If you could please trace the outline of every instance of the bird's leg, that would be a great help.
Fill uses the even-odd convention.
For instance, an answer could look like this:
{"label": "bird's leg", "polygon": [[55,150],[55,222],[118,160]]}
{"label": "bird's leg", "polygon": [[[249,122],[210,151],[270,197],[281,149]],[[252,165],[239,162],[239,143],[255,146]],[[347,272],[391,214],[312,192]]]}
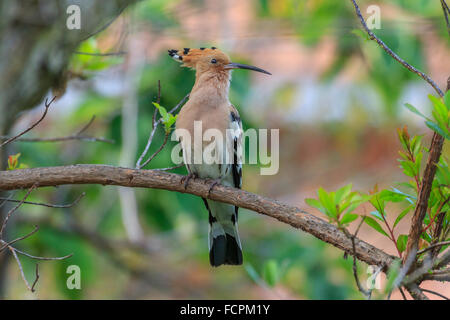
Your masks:
{"label": "bird's leg", "polygon": [[209,197],[212,190],[215,186],[221,183],[221,179],[219,177],[218,179],[214,179],[211,184],[208,191],[208,197]]}
{"label": "bird's leg", "polygon": [[190,172],[188,175],[181,178],[181,183],[184,183],[184,189],[187,189],[188,184],[190,180],[194,178],[194,179],[198,177],[196,173],[194,173]]}

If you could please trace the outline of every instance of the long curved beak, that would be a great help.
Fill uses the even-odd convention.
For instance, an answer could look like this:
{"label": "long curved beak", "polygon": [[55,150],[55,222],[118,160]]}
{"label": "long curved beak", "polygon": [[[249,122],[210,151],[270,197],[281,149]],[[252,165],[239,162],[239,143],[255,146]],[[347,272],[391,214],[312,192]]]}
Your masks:
{"label": "long curved beak", "polygon": [[269,72],[257,67],[249,65],[237,63],[230,63],[226,65],[225,64],[225,69],[245,69],[259,72],[271,75]]}

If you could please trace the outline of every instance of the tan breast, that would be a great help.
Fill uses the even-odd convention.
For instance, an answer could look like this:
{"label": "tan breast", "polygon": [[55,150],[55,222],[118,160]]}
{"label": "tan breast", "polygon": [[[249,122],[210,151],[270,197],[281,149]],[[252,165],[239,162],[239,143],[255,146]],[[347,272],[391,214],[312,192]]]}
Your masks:
{"label": "tan breast", "polygon": [[209,93],[207,88],[201,91],[202,94],[195,93],[182,108],[178,116],[176,123],[176,129],[185,129],[189,131],[192,140],[194,136],[194,121],[201,121],[202,133],[209,129],[217,129],[225,136],[226,130],[229,126],[230,116],[230,102],[228,101],[228,97],[220,96],[212,88]]}

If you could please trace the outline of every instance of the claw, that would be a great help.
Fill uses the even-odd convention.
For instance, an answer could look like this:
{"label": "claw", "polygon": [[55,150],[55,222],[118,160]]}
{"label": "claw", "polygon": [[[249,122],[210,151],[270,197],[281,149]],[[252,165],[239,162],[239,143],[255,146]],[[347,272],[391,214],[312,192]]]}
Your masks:
{"label": "claw", "polygon": [[221,183],[221,180],[219,179],[217,179],[213,181],[209,188],[208,193],[208,197],[209,197],[212,190],[215,186]]}
{"label": "claw", "polygon": [[184,183],[184,188],[186,191],[189,181],[194,178],[194,179],[197,178],[197,174],[193,173],[190,173],[186,176],[182,177],[181,182],[182,183]]}

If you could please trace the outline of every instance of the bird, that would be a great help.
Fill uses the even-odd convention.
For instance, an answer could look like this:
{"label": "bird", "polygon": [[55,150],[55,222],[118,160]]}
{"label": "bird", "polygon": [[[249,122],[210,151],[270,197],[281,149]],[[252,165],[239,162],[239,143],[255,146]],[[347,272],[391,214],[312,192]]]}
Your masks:
{"label": "bird", "polygon": [[[176,134],[182,130],[190,134],[186,137],[182,135],[179,138],[183,155],[183,161],[187,169],[188,173],[184,181],[186,187],[191,178],[199,178],[213,180],[209,192],[217,184],[238,188],[242,188],[242,156],[243,136],[242,123],[237,108],[229,101],[229,92],[232,69],[245,69],[272,75],[269,72],[254,66],[232,62],[227,54],[215,47],[206,48],[186,48],[182,50],[172,49],[168,50],[169,56],[183,64],[180,66],[195,69],[195,81],[188,100],[177,115],[175,130]],[[223,265],[243,265],[242,247],[238,231],[238,207],[233,205],[202,198],[209,215],[209,231],[208,235],[209,261],[212,267],[217,267]],[[222,134],[223,140],[217,138],[197,143],[194,140],[195,123],[201,123],[203,132],[211,129]],[[210,149],[217,162],[207,161],[205,154],[201,154],[201,161],[195,161],[195,151]]]}

